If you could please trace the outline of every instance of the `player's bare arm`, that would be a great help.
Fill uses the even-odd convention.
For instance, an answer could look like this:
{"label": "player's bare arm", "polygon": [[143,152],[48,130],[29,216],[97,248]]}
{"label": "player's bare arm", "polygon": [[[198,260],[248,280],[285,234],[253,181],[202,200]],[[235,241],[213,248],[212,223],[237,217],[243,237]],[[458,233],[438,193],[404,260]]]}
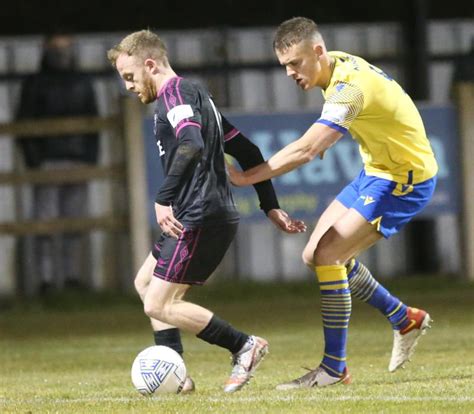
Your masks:
{"label": "player's bare arm", "polygon": [[302,165],[312,161],[315,157],[323,155],[325,151],[337,142],[344,134],[326,125],[319,123],[314,123],[306,132],[302,137],[288,145],[278,152],[267,161],[255,167],[239,173],[235,168],[229,168],[230,177],[233,184],[239,186],[249,185],[276,177],[284,174],[297,168]]}

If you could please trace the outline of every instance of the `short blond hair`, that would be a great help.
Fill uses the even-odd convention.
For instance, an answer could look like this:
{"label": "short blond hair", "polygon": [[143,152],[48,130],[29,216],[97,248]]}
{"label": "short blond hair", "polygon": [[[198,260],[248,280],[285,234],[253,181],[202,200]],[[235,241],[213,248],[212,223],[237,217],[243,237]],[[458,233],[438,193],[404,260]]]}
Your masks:
{"label": "short blond hair", "polygon": [[161,61],[168,67],[168,59],[166,46],[159,36],[149,30],[142,30],[130,34],[123,38],[120,43],[110,49],[107,53],[107,58],[115,68],[117,59],[120,54],[125,53],[130,56],[135,56],[144,59],[150,58]]}
{"label": "short blond hair", "polygon": [[274,36],[273,47],[275,51],[283,52],[294,45],[306,40],[322,42],[324,41],[317,25],[313,20],[303,17],[294,17],[280,24]]}

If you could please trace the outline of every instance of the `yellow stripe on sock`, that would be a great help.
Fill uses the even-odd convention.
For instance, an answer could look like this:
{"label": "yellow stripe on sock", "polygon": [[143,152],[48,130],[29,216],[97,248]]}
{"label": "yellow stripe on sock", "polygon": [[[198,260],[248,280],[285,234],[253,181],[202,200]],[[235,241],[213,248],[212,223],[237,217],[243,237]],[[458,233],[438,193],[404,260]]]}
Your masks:
{"label": "yellow stripe on sock", "polygon": [[387,317],[391,317],[392,316],[399,310],[402,305],[401,301],[396,308],[388,315],[387,316]]}
{"label": "yellow stripe on sock", "polygon": [[337,294],[332,294],[329,296],[322,299],[326,300],[330,300],[340,298],[346,298],[351,297],[351,294],[349,293],[339,293]]}
{"label": "yellow stripe on sock", "polygon": [[347,282],[345,283],[330,285],[324,286],[326,285],[321,286],[320,284],[320,290],[323,291],[332,290],[347,289],[349,285],[348,284]]}
{"label": "yellow stripe on sock", "polygon": [[324,356],[325,356],[332,359],[339,361],[346,361],[346,357],[341,358],[325,353],[324,352]]}
{"label": "yellow stripe on sock", "polygon": [[331,313],[333,312],[329,310],[324,312],[324,313],[328,315],[326,316],[343,316],[347,317],[349,312],[349,316],[350,316],[350,312],[349,311],[345,313]]}
{"label": "yellow stripe on sock", "polygon": [[328,325],[324,323],[323,322],[323,327],[333,329],[344,329],[348,328],[348,324],[346,325]]}
{"label": "yellow stripe on sock", "polygon": [[331,368],[325,364],[323,363],[319,364],[326,369],[326,370],[331,372],[333,373],[338,377],[342,376],[340,375],[342,374],[337,371]]}
{"label": "yellow stripe on sock", "polygon": [[348,324],[349,320],[349,318],[341,319],[340,320],[330,319],[322,318],[322,321],[325,323],[333,323],[331,324],[338,323],[343,323]]}
{"label": "yellow stripe on sock", "polygon": [[350,307],[351,303],[352,302],[348,302],[346,303],[342,303],[335,305],[329,305],[326,303],[322,303],[321,305],[321,309],[329,309],[327,310],[341,309],[343,310]]}
{"label": "yellow stripe on sock", "polygon": [[335,306],[342,305],[347,303],[351,303],[351,299],[350,297],[344,298],[332,299],[331,297],[325,296],[321,298],[321,300],[322,304],[327,305],[325,304]]}
{"label": "yellow stripe on sock", "polygon": [[407,320],[407,315],[405,315],[400,321],[395,324],[396,325],[400,325]]}
{"label": "yellow stripe on sock", "polygon": [[347,284],[347,268],[343,265],[330,265],[326,266],[315,266],[315,270],[318,281],[322,283],[326,282],[345,281]]}
{"label": "yellow stripe on sock", "polygon": [[357,259],[353,258],[349,260],[349,262],[345,265],[346,267],[348,275],[351,271],[352,271],[355,266],[356,262],[356,260]]}

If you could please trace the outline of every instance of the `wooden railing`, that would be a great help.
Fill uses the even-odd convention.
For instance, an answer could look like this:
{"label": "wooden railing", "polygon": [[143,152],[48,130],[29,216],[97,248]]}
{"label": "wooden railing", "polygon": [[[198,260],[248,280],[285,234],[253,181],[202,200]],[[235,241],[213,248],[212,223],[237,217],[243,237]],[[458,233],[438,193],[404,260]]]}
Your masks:
{"label": "wooden railing", "polygon": [[[0,124],[0,136],[16,139],[42,137],[46,136],[60,139],[65,134],[71,134],[98,133],[104,130],[111,130],[115,132],[114,136],[118,138],[122,136],[122,122],[119,116],[113,117],[74,117],[33,120],[24,120]],[[51,170],[45,169],[31,169],[0,173],[0,184],[17,186],[28,184],[57,184],[87,182],[96,179],[113,179],[124,180],[126,176],[125,164],[108,166],[81,166]],[[18,236],[30,234],[50,234],[70,231],[79,232],[100,229],[124,229],[126,222],[125,217],[118,219],[113,211],[109,215],[95,218],[86,217],[82,218],[68,218],[49,220],[33,220],[4,223],[0,222],[0,233]]]}
{"label": "wooden railing", "polygon": [[[14,168],[11,172],[0,172],[0,185],[9,185],[15,188],[17,198],[20,186],[27,185],[76,183],[97,180],[117,181],[122,183],[127,196],[126,211],[117,211],[113,204],[108,213],[98,217],[60,218],[45,220],[24,220],[20,216],[9,222],[0,222],[0,234],[18,237],[29,235],[51,235],[57,233],[77,232],[82,233],[101,230],[111,235],[110,240],[104,251],[108,255],[121,254],[114,251],[114,234],[118,231],[130,231],[132,266],[136,271],[149,250],[149,230],[146,211],[145,171],[143,150],[142,119],[140,104],[130,98],[124,98],[121,114],[117,116],[103,117],[74,117],[37,120],[33,119],[4,123],[0,123],[0,138],[11,139],[33,138],[44,136],[61,138],[63,134],[96,133],[106,130],[111,131],[110,138],[115,140],[123,148],[124,158],[111,165],[83,166],[53,169],[34,169]],[[108,268],[103,270],[104,287],[118,287],[120,278],[115,267],[110,267],[110,260],[101,260]],[[10,277],[17,278],[12,268]]]}

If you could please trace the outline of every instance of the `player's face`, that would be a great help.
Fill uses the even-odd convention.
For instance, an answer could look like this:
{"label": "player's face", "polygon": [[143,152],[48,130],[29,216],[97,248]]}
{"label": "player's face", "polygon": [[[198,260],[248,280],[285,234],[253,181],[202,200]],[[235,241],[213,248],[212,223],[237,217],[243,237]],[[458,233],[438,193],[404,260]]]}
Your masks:
{"label": "player's face", "polygon": [[319,86],[321,75],[321,68],[320,57],[322,52],[322,48],[309,42],[304,41],[293,45],[289,48],[283,51],[276,50],[276,54],[280,64],[286,68],[287,76],[293,78],[299,87],[304,90],[308,90],[316,86]]}
{"label": "player's face", "polygon": [[148,69],[140,59],[134,56],[129,56],[126,52],[119,55],[116,61],[116,67],[125,84],[126,89],[137,94],[142,103],[147,104],[156,100],[157,96],[157,89],[154,81]]}

